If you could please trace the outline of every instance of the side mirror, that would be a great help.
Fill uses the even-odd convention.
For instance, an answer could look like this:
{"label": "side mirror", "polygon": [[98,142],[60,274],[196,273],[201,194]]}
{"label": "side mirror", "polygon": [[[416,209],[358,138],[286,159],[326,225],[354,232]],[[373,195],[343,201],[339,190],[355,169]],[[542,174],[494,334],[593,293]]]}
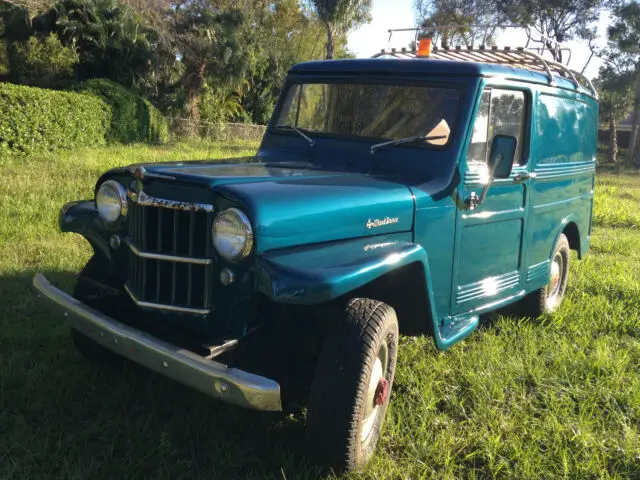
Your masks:
{"label": "side mirror", "polygon": [[503,179],[507,178],[511,175],[517,147],[517,139],[512,136],[497,134],[493,139],[488,164],[489,177],[479,197],[475,192],[471,192],[470,197],[465,200],[465,204],[468,209],[472,210],[484,202],[489,188],[495,178]]}
{"label": "side mirror", "polygon": [[488,161],[488,166],[491,179],[496,178],[502,179],[510,176],[513,166],[517,145],[517,139],[512,136],[502,135],[498,134],[493,138],[490,154]]}

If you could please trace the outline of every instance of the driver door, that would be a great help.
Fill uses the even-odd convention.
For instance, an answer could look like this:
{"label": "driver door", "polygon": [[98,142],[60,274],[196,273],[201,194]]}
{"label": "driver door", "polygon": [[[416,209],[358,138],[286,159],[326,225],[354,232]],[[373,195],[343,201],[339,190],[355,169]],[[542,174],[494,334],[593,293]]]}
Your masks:
{"label": "driver door", "polygon": [[[482,95],[474,124],[472,139],[467,152],[466,165],[462,162],[463,175],[458,190],[459,207],[457,211],[451,309],[452,314],[481,310],[515,294],[520,290],[526,222],[526,200],[529,188],[526,172],[529,146],[527,131],[530,108],[530,94],[523,90],[486,87]],[[493,138],[497,134],[514,136],[518,143],[511,177],[506,179],[496,179],[489,188],[485,201],[472,210],[465,207],[464,202],[474,192],[479,195],[488,178],[487,162]]]}

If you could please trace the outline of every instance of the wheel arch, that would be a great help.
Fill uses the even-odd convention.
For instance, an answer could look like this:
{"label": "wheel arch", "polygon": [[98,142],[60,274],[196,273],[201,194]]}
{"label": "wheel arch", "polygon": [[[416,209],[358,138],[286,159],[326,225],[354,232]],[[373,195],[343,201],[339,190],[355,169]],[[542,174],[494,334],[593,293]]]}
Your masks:
{"label": "wheel arch", "polygon": [[582,237],[576,215],[572,214],[563,219],[557,230],[554,241],[549,254],[549,258],[551,258],[558,242],[561,234],[564,234],[568,240],[570,249],[577,251],[578,259],[582,259],[583,255],[583,250]]}
{"label": "wheel arch", "polygon": [[430,289],[426,270],[422,262],[416,261],[381,275],[372,281],[348,293],[344,298],[355,298],[359,297],[376,299],[385,303],[392,307],[396,312],[400,329],[404,335],[423,334],[434,335],[434,317],[429,293]]}

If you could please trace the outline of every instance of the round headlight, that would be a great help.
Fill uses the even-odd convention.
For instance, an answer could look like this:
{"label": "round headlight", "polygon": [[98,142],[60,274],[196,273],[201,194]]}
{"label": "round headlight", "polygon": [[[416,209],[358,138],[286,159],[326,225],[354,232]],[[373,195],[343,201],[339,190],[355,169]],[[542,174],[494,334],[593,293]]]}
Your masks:
{"label": "round headlight", "polygon": [[101,218],[108,223],[114,223],[122,216],[126,216],[127,210],[127,198],[125,188],[114,180],[108,180],[101,185],[96,195],[96,207]]}
{"label": "round headlight", "polygon": [[220,255],[227,260],[232,261],[236,261],[246,257],[250,253],[253,246],[253,231],[248,217],[241,210],[234,208],[230,208],[221,212],[216,216],[212,228],[212,232],[213,244]]}

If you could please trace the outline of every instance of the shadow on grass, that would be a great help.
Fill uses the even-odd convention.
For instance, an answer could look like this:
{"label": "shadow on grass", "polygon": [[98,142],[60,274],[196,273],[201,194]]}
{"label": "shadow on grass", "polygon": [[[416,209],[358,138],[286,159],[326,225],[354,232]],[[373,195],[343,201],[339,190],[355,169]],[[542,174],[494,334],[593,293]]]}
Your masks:
{"label": "shadow on grass", "polygon": [[[0,476],[4,478],[21,477],[135,478],[152,476],[156,478],[323,478],[327,473],[310,467],[304,461],[304,422],[302,417],[251,411],[220,402],[129,362],[112,366],[91,366],[75,351],[62,317],[58,319],[45,300],[38,300],[31,284],[34,271],[0,277],[0,337],[3,347],[0,356],[0,430],[6,433],[0,437]],[[75,280],[74,273],[63,271],[43,272],[50,281],[66,291],[71,291]]]}

